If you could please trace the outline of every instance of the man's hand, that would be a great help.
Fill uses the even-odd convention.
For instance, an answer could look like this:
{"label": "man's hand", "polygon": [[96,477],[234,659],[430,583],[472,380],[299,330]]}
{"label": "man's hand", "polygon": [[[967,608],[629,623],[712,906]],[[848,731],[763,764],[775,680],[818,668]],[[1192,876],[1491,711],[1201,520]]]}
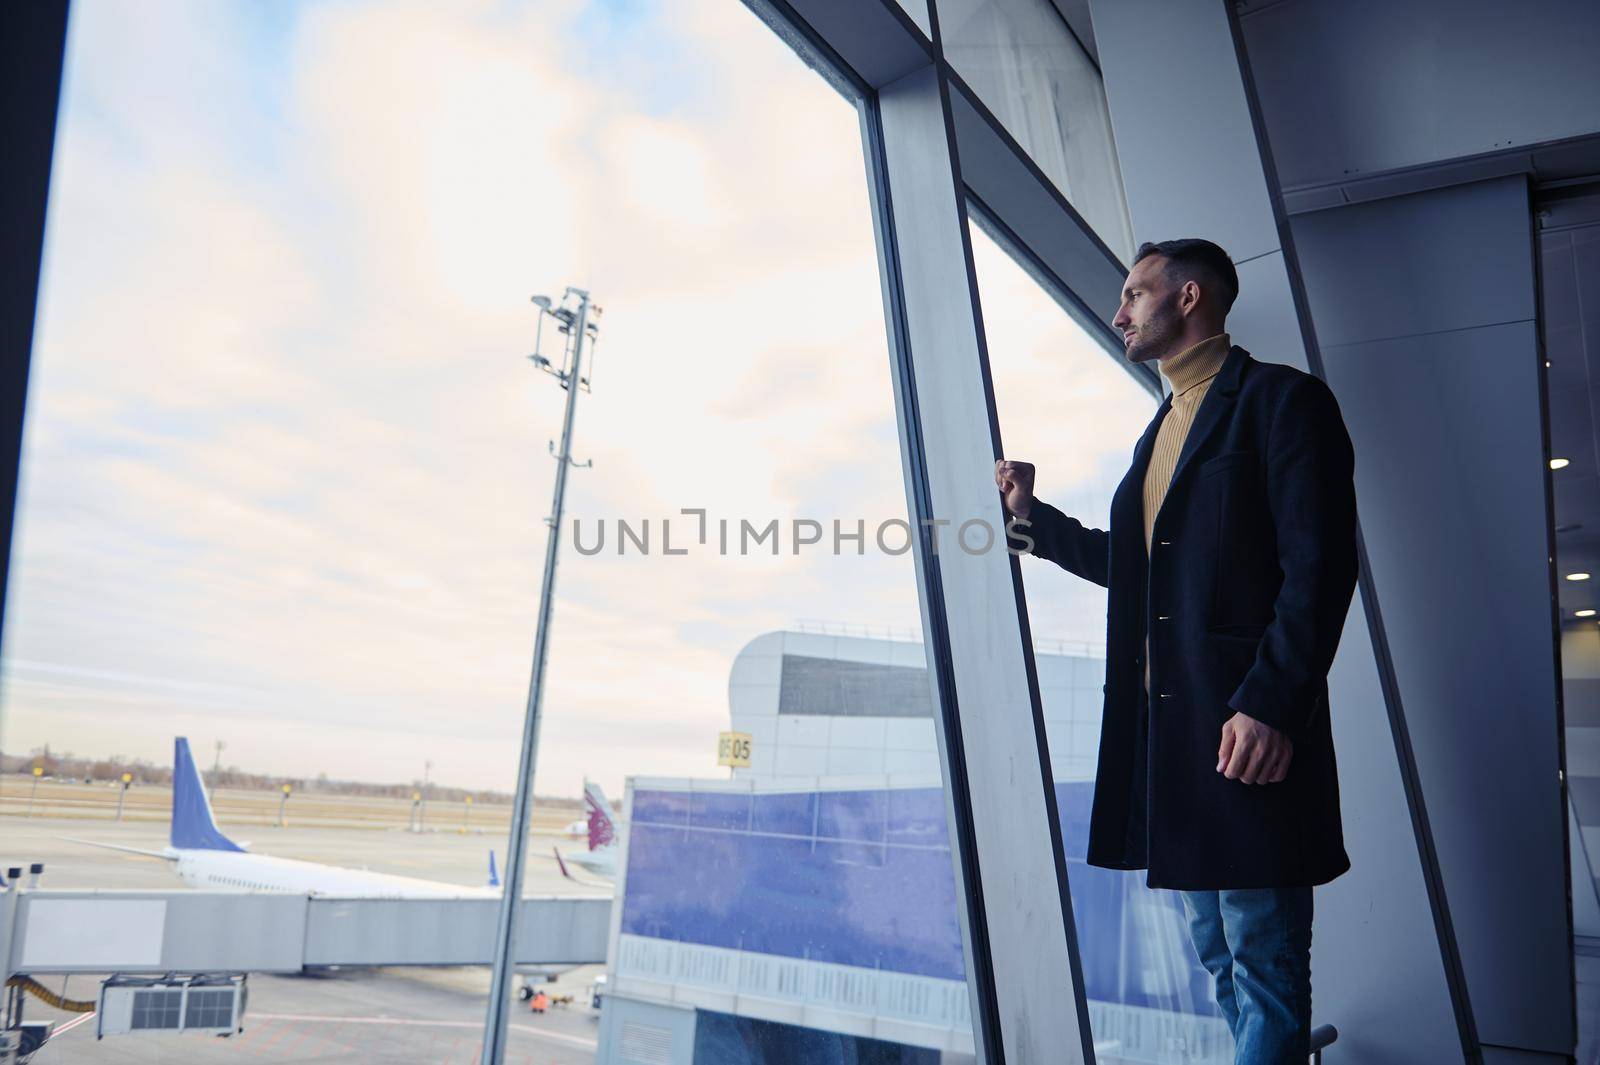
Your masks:
{"label": "man's hand", "polygon": [[1227,777],[1248,784],[1281,782],[1285,777],[1293,755],[1293,743],[1286,734],[1242,713],[1236,712],[1223,726],[1216,770]]}
{"label": "man's hand", "polygon": [[1031,463],[1002,460],[997,460],[995,468],[995,480],[1002,494],[1008,511],[1020,519],[1026,519],[1031,508],[1035,475],[1035,468]]}

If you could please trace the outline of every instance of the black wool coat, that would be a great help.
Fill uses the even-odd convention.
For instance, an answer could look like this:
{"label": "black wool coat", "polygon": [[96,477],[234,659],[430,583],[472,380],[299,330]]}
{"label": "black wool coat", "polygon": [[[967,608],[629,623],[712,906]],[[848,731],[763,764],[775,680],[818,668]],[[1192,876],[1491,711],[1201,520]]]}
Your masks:
{"label": "black wool coat", "polygon": [[[1326,681],[1358,575],[1352,447],[1335,398],[1323,381],[1291,367],[1258,361],[1232,346],[1197,411],[1145,550],[1142,488],[1156,433],[1172,402],[1166,398],[1135,448],[1132,464],[1113,497],[1108,531],[1092,529],[1037,499],[1016,535],[1032,538],[1031,552],[1109,589],[1105,702],[1087,860],[1094,865],[1122,869],[1147,868],[1151,887],[1200,890],[1324,884],[1346,870]],[[1289,734],[1295,747],[1286,780],[1249,786],[1215,771],[1222,725],[1237,710]],[[1146,631],[1151,675],[1148,702],[1142,696]]]}

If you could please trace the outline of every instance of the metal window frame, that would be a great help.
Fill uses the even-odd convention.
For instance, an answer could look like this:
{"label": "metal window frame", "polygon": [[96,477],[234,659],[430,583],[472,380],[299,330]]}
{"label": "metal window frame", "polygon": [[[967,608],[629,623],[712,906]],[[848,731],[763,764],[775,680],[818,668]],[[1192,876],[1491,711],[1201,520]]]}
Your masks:
{"label": "metal window frame", "polygon": [[6,4],[0,19],[0,139],[8,163],[0,174],[0,245],[7,260],[0,279],[0,442],[0,505],[4,506],[4,520],[0,522],[0,633],[3,629],[30,365],[42,258],[47,204],[68,23],[68,0],[33,0],[25,4]]}
{"label": "metal window frame", "polygon": [[[975,220],[1113,355],[1121,351],[1112,323],[1126,268],[943,57],[937,0],[928,0],[928,33],[893,0],[744,0],[816,69],[858,103],[878,250],[909,511],[919,531],[914,550],[956,877],[963,899],[962,930],[978,1060],[1092,1062],[1094,1054],[1019,560],[1008,555],[974,556],[935,546],[932,523],[945,522],[946,536],[966,520],[1003,521],[987,468],[1002,450],[968,224]],[[1154,371],[1117,360],[1155,398],[1162,392]]]}

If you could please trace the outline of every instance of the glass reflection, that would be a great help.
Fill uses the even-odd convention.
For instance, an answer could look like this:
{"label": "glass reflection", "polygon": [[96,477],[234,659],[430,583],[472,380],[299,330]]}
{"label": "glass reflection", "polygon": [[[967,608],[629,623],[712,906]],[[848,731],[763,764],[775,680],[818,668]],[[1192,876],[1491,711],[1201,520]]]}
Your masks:
{"label": "glass reflection", "polygon": [[941,0],[938,7],[945,55],[955,70],[1120,260],[1131,261],[1134,244],[1103,84],[1098,70],[1050,0]]}
{"label": "glass reflection", "polygon": [[928,13],[927,0],[894,0],[898,5],[927,36],[931,37],[931,27]]}

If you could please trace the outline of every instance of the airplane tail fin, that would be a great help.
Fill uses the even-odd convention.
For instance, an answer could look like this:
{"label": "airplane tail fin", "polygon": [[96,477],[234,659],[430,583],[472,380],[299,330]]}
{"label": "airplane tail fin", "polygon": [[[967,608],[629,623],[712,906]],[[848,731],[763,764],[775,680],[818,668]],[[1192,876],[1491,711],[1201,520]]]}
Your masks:
{"label": "airplane tail fin", "polygon": [[595,851],[611,845],[617,840],[611,805],[597,783],[585,781],[584,790],[588,824],[588,850]]}
{"label": "airplane tail fin", "polygon": [[169,841],[173,848],[241,852],[242,848],[222,834],[216,825],[209,799],[186,738],[178,736],[175,741],[171,824]]}
{"label": "airplane tail fin", "polygon": [[488,887],[500,887],[500,879],[497,870],[495,855],[494,850],[490,848],[489,855]]}

